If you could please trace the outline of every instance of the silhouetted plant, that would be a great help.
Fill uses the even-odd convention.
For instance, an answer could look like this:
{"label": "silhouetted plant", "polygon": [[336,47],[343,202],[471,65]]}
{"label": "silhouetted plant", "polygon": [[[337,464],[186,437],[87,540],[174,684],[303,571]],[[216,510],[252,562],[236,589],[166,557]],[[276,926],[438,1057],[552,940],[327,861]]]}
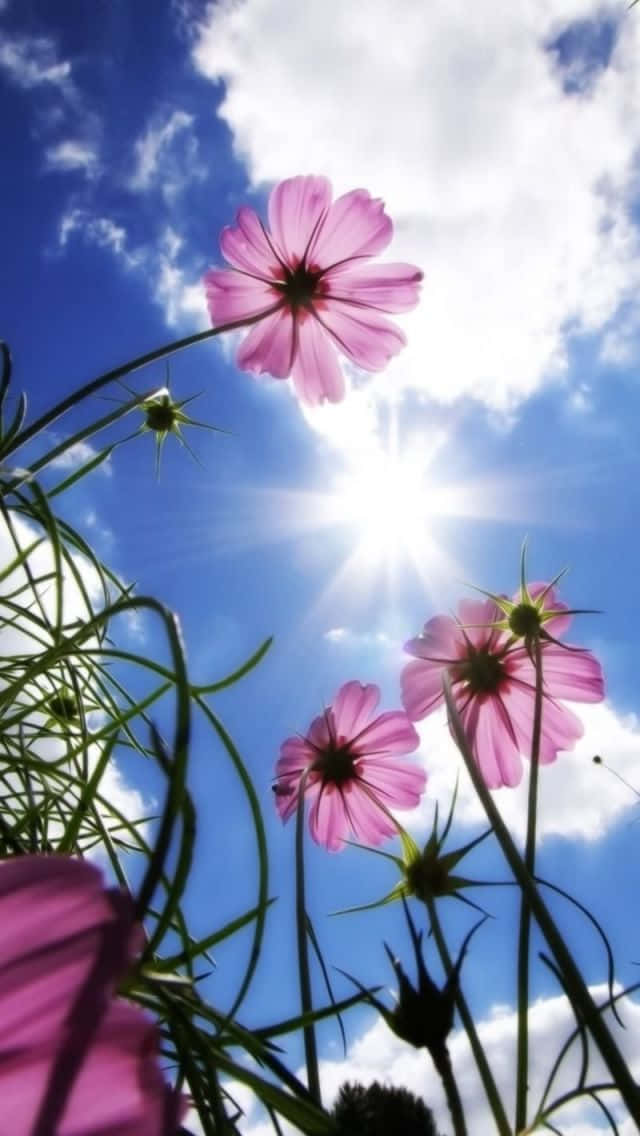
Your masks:
{"label": "silhouetted plant", "polygon": [[341,1086],[332,1115],[338,1126],[338,1136],[389,1136],[396,1133],[405,1136],[438,1136],[433,1114],[420,1098],[405,1089],[373,1082],[370,1086],[347,1082]]}

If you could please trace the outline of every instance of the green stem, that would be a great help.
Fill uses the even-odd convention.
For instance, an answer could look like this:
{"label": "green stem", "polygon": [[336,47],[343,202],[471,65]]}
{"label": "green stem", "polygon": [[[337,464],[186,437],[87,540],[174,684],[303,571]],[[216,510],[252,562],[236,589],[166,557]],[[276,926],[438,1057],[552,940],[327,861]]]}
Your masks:
{"label": "green stem", "polygon": [[632,1118],[640,1127],[640,1091],[621,1052],[601,1015],[563,938],[524,863],[483,779],[472,754],[452,695],[449,681],[445,675],[443,688],[452,730],[472,782],[514,877],[527,897],[533,914],[562,974],[569,998],[576,1012],[589,1030]]}
{"label": "green stem", "polygon": [[123,404],[116,410],[79,431],[72,436],[66,439],[29,466],[17,483],[11,483],[8,488],[12,489],[17,488],[28,478],[34,477],[37,473],[63,454],[73,446],[87,439],[120,419],[153,395],[154,391],[138,395],[128,402]]}
{"label": "green stem", "polygon": [[455,1136],[467,1136],[467,1130],[462,1103],[453,1070],[448,1049],[444,1044],[440,1052],[431,1053],[434,1064],[442,1083],[451,1116]]}
{"label": "green stem", "polygon": [[28,427],[17,434],[4,449],[0,444],[0,456],[4,459],[49,426],[68,410],[84,399],[94,394],[105,386],[124,377],[132,372],[178,351],[226,332],[251,326],[265,318],[283,306],[284,302],[280,301],[265,311],[249,319],[238,320],[203,331],[172,342],[136,358],[105,373],[81,387],[48,411]]}
{"label": "green stem", "polygon": [[[456,1005],[467,1036],[486,1095],[493,1114],[499,1136],[511,1136],[511,1130],[504,1106],[487,1060],[485,1052],[476,1030],[473,1018],[459,983],[456,989]],[[425,901],[435,942],[440,956],[445,973],[448,979],[453,971],[453,964],[442,929],[434,900],[430,898]]]}
{"label": "green stem", "polygon": [[[296,816],[295,858],[296,878],[296,917],[297,945],[301,1007],[303,1015],[311,1014],[313,1010],[312,995],[308,951],[307,919],[305,897],[304,858],[304,797],[306,777],[304,774],[300,782]],[[303,1033],[308,1086],[311,1095],[316,1103],[321,1107],[321,1097],[315,1029],[313,1023],[303,1026]]]}
{"label": "green stem", "polygon": [[[526,1130],[527,1118],[528,1066],[528,1025],[531,907],[525,892],[521,890],[521,898],[517,969],[517,1052],[515,1129],[516,1133]],[[535,874],[537,800],[543,697],[543,678],[540,639],[536,636],[534,650],[535,676],[535,695],[528,793],[527,824],[525,845],[524,864],[529,876],[533,878]]]}

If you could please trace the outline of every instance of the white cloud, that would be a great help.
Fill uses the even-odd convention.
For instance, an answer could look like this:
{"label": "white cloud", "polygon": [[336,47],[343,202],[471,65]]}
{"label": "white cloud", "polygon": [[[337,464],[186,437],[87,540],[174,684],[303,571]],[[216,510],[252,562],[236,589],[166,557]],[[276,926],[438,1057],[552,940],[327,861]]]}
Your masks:
{"label": "white cloud", "polygon": [[138,249],[130,249],[127,229],[112,218],[105,216],[97,216],[82,208],[73,208],[61,217],[58,227],[58,247],[64,250],[73,234],[79,236],[87,243],[111,251],[125,268],[130,269],[140,266],[144,258],[144,253]]}
{"label": "white cloud", "polygon": [[[393,1035],[380,1019],[352,1046],[347,1061],[321,1063],[321,1075],[327,1099],[332,1100],[344,1079],[356,1079],[365,1083],[377,1080],[406,1087],[425,1098],[434,1111],[440,1130],[449,1132],[450,1122],[439,1081],[424,1052],[412,1050]],[[537,1000],[530,1009],[530,1101],[536,1105],[554,1057],[574,1024],[570,1008],[564,995]],[[513,1111],[516,1013],[502,1007],[478,1025],[478,1032],[509,1114]],[[453,1066],[468,1118],[473,1118],[473,1132],[491,1133],[494,1126],[477,1074],[465,1034],[459,1029],[452,1036],[449,1047]],[[603,1116],[596,1107],[583,1101],[557,1115],[556,1121],[566,1135],[583,1136],[603,1131],[598,1125]],[[640,1005],[628,999],[619,1008],[628,1030],[618,1034],[619,1044],[635,1069],[640,1068]],[[557,1085],[558,1093],[569,1090],[576,1082],[580,1056],[576,1050],[563,1066]],[[607,1079],[601,1061],[594,1056],[591,1072],[593,1080]],[[591,991],[597,1001],[604,1001],[609,994],[604,986]],[[631,1136],[632,1129],[623,1127],[621,1131]],[[614,1099],[607,1094],[607,1103]]]}
{"label": "white cloud", "polygon": [[[430,5],[428,19],[419,0],[370,0],[365,21],[358,7],[331,0],[325,5],[300,5],[294,0],[225,0],[208,6],[193,48],[194,66],[214,82],[225,81],[225,96],[218,112],[232,129],[237,153],[246,161],[252,183],[265,184],[299,172],[326,172],[339,192],[359,184],[384,197],[397,226],[391,258],[413,260],[425,269],[424,297],[417,312],[404,320],[411,342],[388,371],[394,383],[447,402],[469,394],[504,413],[564,369],[571,334],[610,328],[620,306],[637,291],[640,280],[640,244],[629,210],[633,189],[633,161],[640,139],[638,50],[640,46],[640,20],[625,17],[617,5],[593,0],[523,0],[522,4],[474,7],[440,0]],[[545,48],[574,21],[617,19],[621,25],[607,68],[582,57],[568,60],[564,75],[557,54]],[[575,70],[581,68],[584,92],[567,93]]]}
{"label": "white cloud", "polygon": [[89,141],[78,139],[67,139],[47,148],[45,155],[46,168],[51,171],[64,172],[78,170],[83,172],[87,178],[94,178],[98,171],[98,155],[95,146]]}
{"label": "white cloud", "polygon": [[[623,817],[639,807],[637,798],[604,768],[593,763],[593,755],[600,754],[611,767],[632,784],[636,783],[640,750],[640,723],[635,715],[619,716],[609,703],[596,705],[575,705],[571,707],[584,723],[585,733],[572,752],[560,754],[556,762],[541,769],[539,783],[538,834],[540,840],[553,836],[590,842],[601,838]],[[448,809],[458,773],[459,787],[455,816],[458,824],[473,826],[486,823],[485,815],[449,733],[443,712],[437,712],[417,725],[421,738],[420,752],[429,778],[426,793],[417,811],[404,818],[403,822],[413,832],[425,832],[431,828],[435,800],[439,802],[441,812]],[[516,789],[506,788],[495,791],[493,796],[511,832],[522,839],[526,828],[527,761],[521,784]]]}
{"label": "white cloud", "polygon": [[[165,199],[172,200],[189,181],[203,178],[206,172],[198,160],[198,141],[192,131],[194,116],[178,109],[164,119],[156,118],[150,123],[144,133],[134,144],[135,168],[128,182],[129,189],[136,191],[145,191],[156,184],[160,185]],[[179,137],[181,141],[179,146],[174,145]]]}
{"label": "white cloud", "polygon": [[69,61],[59,61],[54,41],[46,37],[23,36],[12,38],[5,38],[0,44],[0,66],[11,81],[22,88],[28,90],[43,85],[51,85],[63,90],[69,90],[71,82],[71,65]]}
{"label": "white cloud", "polygon": [[74,235],[89,244],[109,251],[126,270],[137,270],[144,274],[146,280],[153,280],[153,299],[163,310],[167,324],[172,327],[183,325],[204,329],[209,323],[203,285],[200,279],[191,280],[189,272],[176,262],[183,245],[182,237],[169,225],[156,244],[132,246],[126,228],[112,218],[93,214],[85,209],[75,208],[62,215],[58,225],[58,248],[64,250]]}
{"label": "white cloud", "polygon": [[347,627],[335,627],[326,631],[323,637],[330,643],[348,647],[362,648],[367,647],[376,647],[383,648],[388,646],[392,641],[385,631],[369,632],[359,632]]}
{"label": "white cloud", "polygon": [[[50,468],[56,468],[66,470],[72,470],[87,463],[97,456],[98,452],[91,444],[85,441],[81,441],[74,444],[64,451],[50,463]],[[112,470],[110,459],[106,459],[98,468],[105,476],[111,476]]]}
{"label": "white cloud", "polygon": [[[434,1113],[439,1132],[449,1132],[451,1123],[440,1082],[424,1049],[416,1051],[397,1038],[378,1017],[351,1046],[348,1058],[341,1060],[320,1060],[320,1071],[324,1102],[331,1107],[341,1085],[348,1080],[368,1084],[375,1081],[408,1089],[425,1100]],[[575,1025],[571,1010],[565,996],[540,998],[530,1006],[529,1022],[530,1052],[530,1110],[538,1104],[555,1056]],[[515,1052],[517,1016],[509,1006],[494,1006],[485,1019],[476,1023],[479,1036],[509,1116],[513,1113]],[[465,1034],[460,1028],[450,1036],[449,1049],[470,1130],[474,1135],[494,1133],[495,1125],[486,1101]],[[555,1113],[552,1119],[566,1136],[600,1136],[609,1131],[598,1108],[587,1097]],[[634,1073],[640,1070],[640,1004],[627,998],[617,1004],[626,1028],[615,1036]],[[549,1099],[549,1103],[575,1086],[579,1068],[579,1053],[575,1046],[562,1066]],[[257,1103],[248,1098],[242,1102],[247,1111],[247,1119],[241,1129],[246,1136],[266,1136],[271,1127],[263,1121]],[[602,1095],[617,1118],[620,1136],[633,1136],[634,1126],[616,1100],[615,1093]],[[599,1056],[593,1056],[589,1070],[588,1083],[609,1079]],[[590,991],[598,1004],[606,1000],[609,992],[605,986],[593,986]],[[287,1135],[296,1131],[284,1123],[283,1130]],[[611,1015],[607,1013],[607,1021],[617,1030]]]}

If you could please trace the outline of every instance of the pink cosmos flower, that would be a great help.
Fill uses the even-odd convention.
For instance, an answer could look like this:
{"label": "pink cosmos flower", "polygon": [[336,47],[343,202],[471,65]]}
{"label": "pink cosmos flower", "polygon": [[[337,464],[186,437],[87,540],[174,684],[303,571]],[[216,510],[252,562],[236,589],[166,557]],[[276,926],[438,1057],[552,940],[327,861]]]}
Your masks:
{"label": "pink cosmos flower", "polygon": [[275,187],[268,200],[268,230],[251,207],[238,210],[235,226],[224,228],[220,240],[221,252],[232,268],[211,270],[204,276],[208,305],[213,325],[246,321],[255,324],[238,349],[237,364],[243,370],[284,379],[291,375],[300,399],[308,405],[343,399],[344,379],[335,348],[364,370],[381,371],[406,342],[404,334],[380,312],[400,313],[415,307],[422,271],[411,265],[399,263],[372,266],[369,261],[390,243],[393,227],[380,199],[373,199],[364,189],[355,189],[332,202],[332,186],[325,177],[299,176],[285,180]]}
{"label": "pink cosmos flower", "polygon": [[168,1136],[177,1132],[183,1105],[180,1097],[165,1082],[157,1062],[158,1038],[154,1024],[134,1005],[113,997],[114,983],[127,971],[139,942],[139,931],[134,924],[131,898],[116,890],[104,890],[100,872],[88,863],[60,856],[24,856],[0,863],[0,1094],[3,1132],[43,1136]]}
{"label": "pink cosmos flower", "polygon": [[[516,786],[522,778],[521,754],[530,756],[535,702],[535,668],[526,646],[506,631],[489,626],[504,619],[504,614],[493,601],[462,600],[458,608],[458,620],[440,614],[427,622],[421,635],[407,642],[405,650],[416,658],[401,672],[402,702],[411,720],[421,720],[443,703],[442,680],[444,671],[449,674],[453,696],[479,769],[488,787]],[[581,702],[599,702],[604,696],[604,683],[600,665],[591,652],[542,638],[543,698],[539,762],[553,763],[559,751],[571,749],[583,733],[583,725],[559,699]],[[544,608],[563,613],[549,619],[543,626],[554,638],[567,629],[571,619],[551,588],[543,597]],[[530,595],[539,597],[547,585],[530,585]]]}
{"label": "pink cosmos flower", "polygon": [[381,696],[378,686],[351,681],[341,687],[329,708],[312,722],[306,736],[290,737],[282,743],[276,769],[275,802],[282,821],[288,820],[296,811],[299,791],[303,791],[312,801],[309,820],[312,838],[331,851],[341,850],[350,834],[361,841],[375,846],[398,831],[387,809],[416,807],[426,784],[425,770],[396,758],[415,750],[419,743],[418,733],[403,711],[389,711],[373,717]]}

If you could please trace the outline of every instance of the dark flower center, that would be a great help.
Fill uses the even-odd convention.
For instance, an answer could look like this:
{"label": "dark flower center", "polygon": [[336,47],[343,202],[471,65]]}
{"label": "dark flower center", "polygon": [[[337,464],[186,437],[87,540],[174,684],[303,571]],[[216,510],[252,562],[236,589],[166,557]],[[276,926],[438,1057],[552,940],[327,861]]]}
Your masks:
{"label": "dark flower center", "polygon": [[52,697],[49,701],[49,711],[57,718],[66,721],[71,721],[78,717],[78,708],[74,696],[63,694],[59,694]]}
{"label": "dark flower center", "polygon": [[510,613],[508,622],[510,629],[517,637],[530,638],[538,634],[541,626],[541,621],[539,609],[530,603],[522,602],[515,606]]}
{"label": "dark flower center", "polygon": [[157,402],[147,407],[146,414],[146,424],[149,429],[158,433],[170,433],[175,423],[175,413],[174,408],[169,401],[165,402]]}
{"label": "dark flower center", "polygon": [[320,275],[319,271],[314,271],[308,268],[303,261],[295,269],[287,269],[286,279],[279,286],[292,308],[309,307],[310,303],[316,292]]}
{"label": "dark flower center", "polygon": [[412,893],[423,899],[444,895],[448,893],[449,873],[441,858],[433,855],[428,856],[424,854],[408,865],[406,873],[408,885]]}
{"label": "dark flower center", "polygon": [[500,686],[504,673],[503,663],[499,657],[485,649],[474,650],[457,668],[457,677],[461,680],[467,682],[471,693],[492,693]]}
{"label": "dark flower center", "polygon": [[324,783],[333,783],[339,786],[354,778],[355,774],[354,757],[350,751],[348,743],[342,744],[330,742],[326,749],[317,757],[313,764],[312,769],[321,773]]}

